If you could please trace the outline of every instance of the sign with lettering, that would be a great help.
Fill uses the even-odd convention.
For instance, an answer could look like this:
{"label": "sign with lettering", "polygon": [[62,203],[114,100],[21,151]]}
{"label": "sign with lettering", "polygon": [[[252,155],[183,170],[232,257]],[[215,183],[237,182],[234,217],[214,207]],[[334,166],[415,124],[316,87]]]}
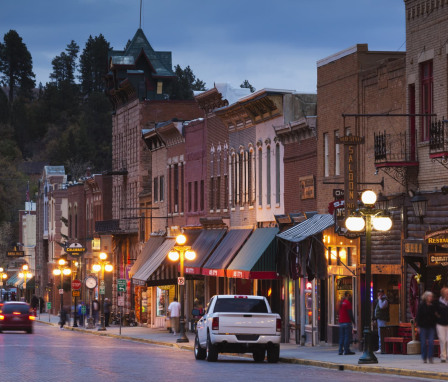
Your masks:
{"label": "sign with lettering", "polygon": [[126,292],[127,286],[127,284],[126,279],[118,279],[117,282],[117,291],[120,292]]}
{"label": "sign with lettering", "polygon": [[434,253],[428,255],[428,265],[440,265],[447,266],[448,264],[448,253]]}
{"label": "sign with lettering", "polygon": [[448,266],[448,229],[445,228],[441,230],[435,231],[427,232],[425,236],[425,240],[428,248],[428,265],[441,265]]}
{"label": "sign with lettering", "polygon": [[299,178],[300,190],[300,196],[301,200],[310,199],[316,198],[315,197],[315,184],[314,177],[315,176],[311,175],[310,176],[302,177]]}
{"label": "sign with lettering", "polygon": [[84,247],[79,243],[72,243],[66,248],[66,252],[71,255],[74,256],[78,256],[82,254],[86,251],[86,248]]}
{"label": "sign with lettering", "polygon": [[24,251],[7,251],[7,257],[24,257]]}

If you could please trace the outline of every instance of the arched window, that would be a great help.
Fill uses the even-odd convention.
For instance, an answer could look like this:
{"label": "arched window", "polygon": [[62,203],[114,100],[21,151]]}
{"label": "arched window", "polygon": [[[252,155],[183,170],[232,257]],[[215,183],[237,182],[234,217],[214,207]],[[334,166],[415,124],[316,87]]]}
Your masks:
{"label": "arched window", "polygon": [[259,174],[258,183],[258,205],[261,206],[262,206],[262,187],[263,171],[262,154],[262,150],[261,146],[258,150],[258,176]]}
{"label": "arched window", "polygon": [[266,191],[267,195],[267,205],[271,205],[271,151],[270,146],[267,146],[266,151],[266,183],[267,187]]}

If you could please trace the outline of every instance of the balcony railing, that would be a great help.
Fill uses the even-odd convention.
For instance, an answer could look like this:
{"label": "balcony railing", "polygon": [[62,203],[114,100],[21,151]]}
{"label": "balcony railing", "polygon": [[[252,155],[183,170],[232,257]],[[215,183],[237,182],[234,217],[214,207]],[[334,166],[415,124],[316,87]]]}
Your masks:
{"label": "balcony railing", "polygon": [[376,164],[385,163],[404,163],[409,162],[412,160],[409,154],[408,143],[408,138],[405,132],[395,133],[395,134],[383,132],[385,133],[374,133],[374,142],[375,162]]}
{"label": "balcony railing", "polygon": [[447,125],[445,120],[441,120],[431,123],[430,130],[430,139],[429,143],[430,151],[430,155],[434,155],[436,156],[439,154],[445,156],[448,152],[448,144],[447,140],[448,136],[447,131]]}

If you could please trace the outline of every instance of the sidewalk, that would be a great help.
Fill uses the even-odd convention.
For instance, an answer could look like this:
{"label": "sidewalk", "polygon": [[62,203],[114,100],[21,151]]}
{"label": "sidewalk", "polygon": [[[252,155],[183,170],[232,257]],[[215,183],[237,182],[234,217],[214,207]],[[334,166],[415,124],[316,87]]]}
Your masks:
{"label": "sidewalk", "polygon": [[[341,370],[346,370],[384,374],[389,374],[413,377],[428,378],[440,380],[448,380],[448,363],[441,363],[439,358],[434,358],[434,364],[423,364],[420,355],[406,355],[376,354],[379,364],[367,365],[359,365],[358,362],[361,352],[357,351],[355,355],[338,355],[338,347],[325,345],[310,347],[305,347],[294,344],[281,344],[280,353],[280,361],[285,362]],[[82,327],[75,328],[65,325],[65,329],[97,335],[106,336],[160,345],[175,347],[193,351],[194,333],[188,332],[186,333],[190,343],[175,343],[179,335],[174,336],[164,329],[153,329],[145,327],[121,327],[121,335],[119,326],[115,325],[108,327],[106,331],[100,331],[96,329],[86,329]],[[42,313],[35,321],[58,327],[59,316]]]}

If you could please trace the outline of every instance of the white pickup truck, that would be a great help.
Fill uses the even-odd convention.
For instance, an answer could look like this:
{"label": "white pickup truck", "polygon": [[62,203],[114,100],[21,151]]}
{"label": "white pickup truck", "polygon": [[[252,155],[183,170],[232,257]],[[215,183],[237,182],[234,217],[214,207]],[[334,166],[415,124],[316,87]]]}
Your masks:
{"label": "white pickup truck", "polygon": [[194,346],[194,353],[197,360],[206,360],[210,362],[217,361],[219,353],[252,353],[255,362],[263,362],[267,352],[267,361],[271,363],[278,362],[280,350],[281,328],[281,317],[277,314],[273,313],[266,298],[261,296],[239,295],[216,295],[211,298],[205,313],[197,323],[197,331]]}

